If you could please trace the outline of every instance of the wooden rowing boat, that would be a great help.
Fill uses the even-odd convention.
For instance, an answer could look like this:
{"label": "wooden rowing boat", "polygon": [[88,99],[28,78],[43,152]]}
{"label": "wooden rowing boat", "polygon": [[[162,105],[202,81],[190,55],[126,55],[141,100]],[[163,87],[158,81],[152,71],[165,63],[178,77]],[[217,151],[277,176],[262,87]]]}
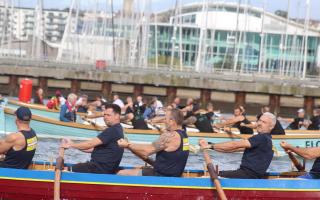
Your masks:
{"label": "wooden rowing boat", "polygon": [[[77,123],[69,122],[62,122],[55,119],[47,118],[33,114],[31,123],[31,127],[36,131],[39,136],[48,137],[54,137],[58,138],[65,137],[71,137],[80,139],[83,138],[91,138],[96,136],[101,131],[99,128],[92,125],[85,125]],[[273,144],[276,150],[281,151],[280,142],[284,140],[296,146],[305,147],[309,147],[320,146],[320,134],[317,132],[313,133],[307,134],[299,134],[297,133],[285,135],[277,135],[273,136]],[[225,142],[233,140],[247,139],[253,135],[241,134],[213,133],[200,133],[188,132],[189,138],[189,142],[194,145],[197,145],[200,138],[204,138],[211,142],[217,143],[221,142]],[[146,130],[128,129],[124,129],[127,138],[132,141],[141,142],[151,142],[157,139],[159,135],[159,131],[155,130]],[[9,108],[5,107],[0,114],[0,121],[4,125],[0,126],[2,132],[12,132],[16,131],[15,118],[14,114],[14,110]]]}
{"label": "wooden rowing boat", "polygon": [[[150,199],[156,200],[161,199],[175,200],[196,199],[216,199],[217,195],[213,184],[207,176],[202,170],[191,170],[185,172],[183,177],[178,178],[174,177],[142,177],[124,176],[101,174],[94,174],[63,172],[60,183],[61,185],[60,195],[61,199]],[[225,192],[228,199],[320,199],[320,181],[316,180],[304,180],[292,178],[288,178],[288,175],[296,176],[296,173],[271,173],[264,179],[255,180],[253,179],[220,179],[221,184]],[[31,166],[29,170],[0,168],[0,199],[53,199],[53,187],[54,175],[53,166],[49,163],[37,162]]]}

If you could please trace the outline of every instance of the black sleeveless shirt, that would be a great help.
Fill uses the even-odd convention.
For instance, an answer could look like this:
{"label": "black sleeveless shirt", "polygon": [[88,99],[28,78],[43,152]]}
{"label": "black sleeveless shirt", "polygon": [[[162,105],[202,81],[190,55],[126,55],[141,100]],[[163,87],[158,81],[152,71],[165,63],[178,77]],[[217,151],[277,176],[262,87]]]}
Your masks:
{"label": "black sleeveless shirt", "polygon": [[241,123],[248,124],[252,123],[245,117],[244,116],[244,120],[241,121],[234,124],[234,127],[238,128],[240,132],[240,134],[253,134],[253,129],[251,128],[246,127],[242,126],[240,126]]}
{"label": "black sleeveless shirt", "polygon": [[201,132],[209,133],[213,133],[213,128],[212,130],[211,122],[208,118],[207,115],[201,114],[196,114],[195,116],[197,120],[196,121],[194,125],[195,125],[197,129]]}
{"label": "black sleeveless shirt", "polygon": [[23,135],[25,139],[26,144],[24,148],[20,150],[17,151],[12,148],[9,149],[4,160],[1,164],[1,167],[9,168],[26,169],[27,169],[29,165],[30,165],[36,150],[37,144],[37,137],[33,129],[29,130],[31,131],[26,131],[22,130],[21,132]]}
{"label": "black sleeveless shirt", "polygon": [[180,177],[182,174],[186,165],[189,153],[189,140],[187,135],[185,131],[183,130],[177,130],[176,132],[180,135],[181,141],[179,148],[176,151],[172,152],[167,152],[163,150],[157,153],[154,168],[155,175],[160,176],[176,177]]}

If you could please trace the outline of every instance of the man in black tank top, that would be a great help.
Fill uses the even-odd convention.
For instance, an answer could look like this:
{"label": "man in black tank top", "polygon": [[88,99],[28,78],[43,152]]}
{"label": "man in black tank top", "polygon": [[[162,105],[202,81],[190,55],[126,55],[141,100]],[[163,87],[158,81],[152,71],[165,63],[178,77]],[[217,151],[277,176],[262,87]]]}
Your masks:
{"label": "man in black tank top", "polygon": [[298,178],[309,179],[320,179],[320,147],[315,147],[303,148],[295,147],[292,145],[284,141],[283,140],[280,144],[282,148],[289,152],[293,152],[297,154],[306,159],[313,160],[311,159],[315,159],[314,163],[310,171],[303,175],[298,177]]}
{"label": "man in black tank top", "polygon": [[243,124],[244,124],[248,125],[252,123],[245,117],[245,111],[243,107],[241,106],[237,106],[234,110],[234,117],[225,121],[225,122],[213,125],[217,128],[222,128],[226,126],[230,126],[238,128],[241,134],[253,134],[253,129],[247,126],[243,126]]}
{"label": "man in black tank top", "polygon": [[201,148],[210,148],[216,151],[226,153],[231,153],[240,151],[244,151],[241,163],[239,169],[235,170],[225,171],[220,171],[218,176],[230,178],[251,179],[256,179],[263,178],[273,158],[272,141],[270,133],[274,126],[276,122],[276,117],[272,114],[268,112],[263,114],[263,115],[258,122],[258,126],[257,128],[258,134],[252,136],[248,139],[245,139],[237,141],[223,142],[225,143],[209,144],[203,139],[199,141]]}
{"label": "man in black tank top", "polygon": [[0,146],[0,154],[5,154],[5,159],[0,163],[0,167],[10,168],[23,169],[27,169],[31,163],[36,150],[37,144],[37,137],[35,133],[31,127],[30,129],[30,121],[32,117],[32,114],[29,108],[25,107],[20,107],[15,111],[16,119],[16,123],[18,131],[14,133],[9,134],[5,139],[0,141],[1,145]]}
{"label": "man in black tank top", "polygon": [[144,158],[148,158],[148,156],[152,154],[156,154],[156,159],[153,168],[136,169],[128,170],[122,170],[117,173],[120,175],[133,175],[156,176],[160,176],[177,177],[181,176],[185,168],[189,153],[189,144],[188,137],[185,131],[182,130],[183,114],[179,109],[173,109],[166,112],[166,131],[162,133],[158,140],[155,141],[151,144],[136,144],[130,143],[125,140],[119,140],[118,143],[122,148],[127,148],[137,154]]}

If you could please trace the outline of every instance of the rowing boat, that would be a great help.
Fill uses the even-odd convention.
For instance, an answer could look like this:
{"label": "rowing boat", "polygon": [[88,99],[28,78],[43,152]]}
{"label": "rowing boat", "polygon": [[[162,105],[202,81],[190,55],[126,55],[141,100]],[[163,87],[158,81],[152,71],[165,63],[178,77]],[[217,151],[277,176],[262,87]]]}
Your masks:
{"label": "rowing boat", "polygon": [[[71,137],[77,139],[91,138],[96,136],[102,130],[97,127],[93,125],[85,125],[77,123],[69,122],[64,122],[53,119],[47,118],[33,114],[32,116],[31,127],[36,131],[39,136],[46,137],[53,137],[57,138],[66,137]],[[296,146],[305,147],[320,146],[320,134],[316,133],[304,134],[294,133],[286,135],[277,135],[273,136],[273,144],[276,150],[281,151],[280,143],[283,139]],[[213,133],[200,133],[188,132],[189,138],[189,142],[194,145],[198,144],[198,140],[201,138],[204,138],[211,142],[217,143],[221,142],[225,142],[233,140],[247,139],[253,135],[241,134]],[[128,129],[124,129],[127,138],[132,141],[141,142],[151,142],[158,138],[160,132],[156,130],[146,130]],[[4,124],[1,128],[2,128],[1,132],[12,132],[16,131],[15,118],[13,109],[6,107],[1,109],[2,111],[0,114],[0,122]]]}
{"label": "rowing boat", "polygon": [[[101,174],[94,174],[63,172],[61,179],[61,190],[60,195],[61,199],[155,199],[173,199],[177,200],[188,199],[215,199],[217,196],[214,185],[203,170],[190,170],[185,172],[183,177],[140,177],[124,176]],[[251,179],[220,179],[221,184],[226,194],[227,198],[232,199],[320,199],[320,182],[316,180],[304,180],[287,177],[297,173],[269,173],[266,179],[261,179],[257,180]],[[19,169],[0,168],[0,199],[53,199],[53,190],[54,172],[52,163],[36,162],[27,170]]]}
{"label": "rowing boat", "polygon": [[[34,104],[30,103],[26,103],[11,99],[10,100],[9,98],[8,103],[6,106],[12,109],[16,109],[20,106],[25,106],[31,109],[32,113],[34,114],[48,118],[55,119],[59,119],[59,112],[58,110],[50,109],[43,105]],[[320,131],[300,130],[286,130],[286,133],[291,134],[320,134]],[[190,132],[199,132],[198,129],[194,128],[195,127],[190,127]],[[250,121],[256,121],[256,117],[255,116],[251,116],[250,119]],[[78,121],[76,122],[83,122],[81,119],[81,117],[77,117]],[[232,128],[231,131],[234,132],[238,132],[238,130],[234,128]],[[83,113],[77,113],[78,115],[82,116],[86,115]],[[284,118],[282,119],[289,120],[289,118],[288,118]]]}

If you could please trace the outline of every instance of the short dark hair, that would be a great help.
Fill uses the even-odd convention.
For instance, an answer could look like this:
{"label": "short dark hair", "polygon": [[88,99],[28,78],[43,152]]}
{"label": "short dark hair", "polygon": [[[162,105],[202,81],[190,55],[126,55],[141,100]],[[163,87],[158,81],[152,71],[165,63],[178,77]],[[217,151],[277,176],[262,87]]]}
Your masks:
{"label": "short dark hair", "polygon": [[112,109],[115,114],[117,114],[121,115],[121,108],[116,104],[106,104],[105,107],[106,111],[108,109]]}
{"label": "short dark hair", "polygon": [[168,112],[170,112],[170,117],[171,115],[172,120],[176,121],[177,125],[182,125],[184,120],[184,116],[182,111],[181,110],[177,108],[174,108]]}

